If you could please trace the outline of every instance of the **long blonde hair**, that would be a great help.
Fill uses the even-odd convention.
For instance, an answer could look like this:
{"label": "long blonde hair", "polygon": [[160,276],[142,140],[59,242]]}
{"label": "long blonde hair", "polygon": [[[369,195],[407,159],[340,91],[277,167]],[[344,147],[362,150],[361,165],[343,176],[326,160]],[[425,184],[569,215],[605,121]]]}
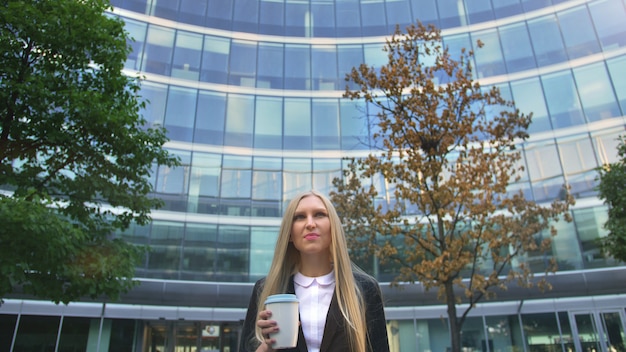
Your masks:
{"label": "long blonde hair", "polygon": [[[298,251],[290,240],[294,215],[299,202],[307,196],[316,196],[322,201],[328,213],[330,223],[332,240],[330,250],[333,263],[336,286],[335,291],[340,311],[345,319],[349,345],[351,346],[351,352],[366,352],[367,329],[364,304],[360,289],[356,283],[353,274],[353,265],[349,257],[347,244],[341,222],[334,207],[328,198],[319,192],[312,190],[299,194],[290,201],[283,216],[272,262],[271,268],[266,278],[263,289],[258,298],[257,306],[259,310],[263,309],[265,301],[269,295],[287,292],[292,275],[298,272],[300,264],[300,255]],[[255,330],[256,337],[260,341],[264,341],[260,328],[257,326]]]}

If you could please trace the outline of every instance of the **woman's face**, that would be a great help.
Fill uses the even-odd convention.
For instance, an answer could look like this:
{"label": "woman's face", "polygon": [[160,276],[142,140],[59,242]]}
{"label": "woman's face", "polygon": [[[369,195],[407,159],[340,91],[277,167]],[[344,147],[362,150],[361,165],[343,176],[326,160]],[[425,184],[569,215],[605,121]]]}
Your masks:
{"label": "woman's face", "polygon": [[321,199],[313,195],[303,197],[299,202],[295,212],[291,229],[291,240],[296,248],[303,254],[323,254],[327,255],[330,251],[330,246],[332,242],[330,220],[327,209]]}

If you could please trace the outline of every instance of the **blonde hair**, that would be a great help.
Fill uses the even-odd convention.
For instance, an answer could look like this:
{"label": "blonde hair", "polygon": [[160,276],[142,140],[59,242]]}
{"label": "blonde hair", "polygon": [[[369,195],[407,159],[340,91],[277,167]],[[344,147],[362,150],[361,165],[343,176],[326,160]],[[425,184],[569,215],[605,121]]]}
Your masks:
{"label": "blonde hair", "polygon": [[[329,215],[332,239],[330,251],[333,264],[336,285],[335,292],[340,310],[345,320],[349,346],[351,346],[351,352],[366,352],[367,329],[364,304],[360,289],[356,283],[353,274],[353,265],[349,257],[347,244],[341,222],[334,207],[328,198],[313,189],[299,194],[290,201],[283,216],[271,266],[262,291],[258,298],[257,306],[259,310],[263,309],[265,301],[269,295],[287,292],[290,282],[291,276],[298,272],[300,264],[300,255],[298,251],[290,240],[294,215],[299,202],[304,198],[310,196],[318,197],[323,203]],[[256,325],[255,334],[258,341],[264,341],[260,328]]]}

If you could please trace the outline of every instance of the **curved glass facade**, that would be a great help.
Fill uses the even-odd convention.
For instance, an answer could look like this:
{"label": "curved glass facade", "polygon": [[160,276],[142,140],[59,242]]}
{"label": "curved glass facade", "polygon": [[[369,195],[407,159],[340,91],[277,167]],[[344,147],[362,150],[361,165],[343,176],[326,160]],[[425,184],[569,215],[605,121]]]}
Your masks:
{"label": "curved glass facade", "polygon": [[[372,107],[342,98],[348,71],[364,62],[375,67],[386,63],[385,40],[398,24],[402,28],[416,20],[441,27],[445,45],[456,55],[463,48],[475,50],[475,77],[485,87],[496,86],[524,112],[534,113],[529,139],[521,146],[526,175],[510,188],[542,203],[558,198],[562,185],[569,184],[577,200],[572,223],[561,223],[550,256],[558,261],[563,289],[549,297],[521,292],[484,306],[466,324],[467,350],[495,351],[516,346],[525,351],[539,351],[540,345],[582,351],[591,334],[585,327],[615,325],[621,333],[595,331],[599,351],[626,339],[624,291],[604,277],[626,278],[626,267],[600,256],[595,240],[605,235],[606,207],[596,198],[596,166],[616,160],[617,135],[623,135],[626,124],[626,5],[624,0],[150,0],[114,0],[111,15],[121,17],[134,41],[125,69],[131,76],[138,72],[145,77],[140,94],[150,102],[142,113],[151,124],[165,125],[171,140],[166,147],[181,158],[182,167],[155,169],[152,182],[165,207],[155,212],[150,226],[132,228],[119,236],[131,242],[152,247],[136,274],[143,281],[138,294],[129,294],[122,303],[155,306],[153,315],[144,316],[131,307],[103,307],[98,314],[83,313],[84,319],[110,319],[109,335],[123,318],[132,320],[134,338],[145,342],[134,346],[132,351],[177,350],[165,342],[147,343],[148,337],[177,335],[182,326],[196,338],[203,327],[221,323],[220,343],[198,347],[224,351],[236,348],[237,321],[244,315],[251,283],[267,273],[284,205],[298,192],[312,188],[329,193],[333,178],[341,175],[343,156],[366,156],[371,133],[367,119]],[[447,328],[439,319],[446,311],[422,291],[411,296],[385,287],[392,351],[445,351]],[[393,267],[364,266],[384,284],[394,277]],[[572,301],[585,305],[588,300],[600,302],[598,310],[571,311]],[[34,314],[28,301],[12,311],[20,317]],[[377,183],[382,204],[392,198],[382,181]],[[544,327],[555,339],[528,327],[530,322]],[[546,255],[526,258],[530,263],[546,261]],[[197,315],[180,311],[182,307],[197,307]],[[485,43],[483,49],[474,48],[477,39]],[[176,323],[179,319],[193,320],[193,324]],[[576,280],[590,280],[577,286]]]}

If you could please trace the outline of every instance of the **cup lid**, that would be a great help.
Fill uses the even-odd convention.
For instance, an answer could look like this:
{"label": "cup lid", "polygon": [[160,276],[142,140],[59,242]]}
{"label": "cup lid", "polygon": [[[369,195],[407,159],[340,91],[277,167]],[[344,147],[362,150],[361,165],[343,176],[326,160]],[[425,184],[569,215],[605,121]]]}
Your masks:
{"label": "cup lid", "polygon": [[265,304],[275,303],[282,302],[299,302],[295,294],[274,294],[276,295],[271,295],[266,299]]}

